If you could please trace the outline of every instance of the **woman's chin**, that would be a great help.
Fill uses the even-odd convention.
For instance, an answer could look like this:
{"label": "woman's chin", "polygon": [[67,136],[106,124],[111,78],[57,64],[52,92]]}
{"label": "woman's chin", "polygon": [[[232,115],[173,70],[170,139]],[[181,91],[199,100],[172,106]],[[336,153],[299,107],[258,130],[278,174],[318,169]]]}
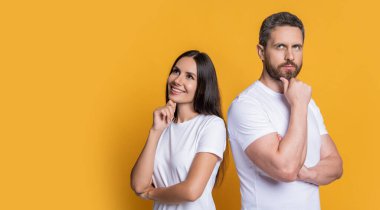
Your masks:
{"label": "woman's chin", "polygon": [[169,95],[169,100],[173,101],[174,103],[178,103],[178,100],[174,99],[176,98]]}

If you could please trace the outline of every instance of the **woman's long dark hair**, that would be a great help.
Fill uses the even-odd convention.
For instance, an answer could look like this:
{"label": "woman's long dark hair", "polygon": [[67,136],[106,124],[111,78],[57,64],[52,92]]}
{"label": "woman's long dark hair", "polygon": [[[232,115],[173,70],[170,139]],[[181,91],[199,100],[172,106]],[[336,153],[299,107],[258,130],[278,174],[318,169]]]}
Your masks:
{"label": "woman's long dark hair", "polygon": [[[185,57],[189,57],[193,58],[196,64],[197,70],[197,86],[193,102],[194,109],[197,113],[201,114],[210,115],[215,115],[223,119],[221,108],[221,102],[216,73],[214,66],[210,58],[206,53],[200,52],[196,50],[192,50],[185,52],[178,57],[173,64],[171,69],[169,75],[171,74],[176,64],[181,58]],[[227,139],[226,149],[223,156],[223,159],[220,165],[216,179],[215,186],[219,185],[223,180],[226,168],[227,168],[227,161],[229,150],[228,140]],[[166,84],[166,103],[169,99],[168,92],[168,84]],[[175,119],[177,116],[177,112],[175,112]]]}

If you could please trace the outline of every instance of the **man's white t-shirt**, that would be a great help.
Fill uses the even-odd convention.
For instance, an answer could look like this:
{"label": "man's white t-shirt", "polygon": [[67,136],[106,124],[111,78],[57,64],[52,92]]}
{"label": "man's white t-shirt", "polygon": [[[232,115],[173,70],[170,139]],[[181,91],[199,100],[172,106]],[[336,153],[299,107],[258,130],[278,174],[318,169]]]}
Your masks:
{"label": "man's white t-shirt", "polygon": [[154,204],[154,210],[212,210],[216,208],[212,196],[212,191],[220,163],[223,158],[223,153],[226,146],[226,128],[223,120],[215,115],[206,115],[200,114],[195,117],[182,123],[171,123],[163,132],[158,143],[155,158],[154,167],[153,182],[156,187],[168,187],[183,182],[186,178],[195,155],[200,152],[205,152],[215,154],[220,159],[217,163],[207,184],[201,197],[193,202],[185,202],[177,205],[173,205],[156,202]]}
{"label": "man's white t-shirt", "polygon": [[[252,143],[259,138],[267,134],[275,132],[282,136],[286,134],[290,117],[290,110],[285,96],[272,90],[259,81],[257,81],[241,93],[232,103],[229,109],[228,116],[228,129],[233,156],[240,180],[240,188],[242,204],[242,210],[320,210],[319,191],[318,186],[308,183],[300,181],[296,181],[288,183],[277,181],[272,178],[254,164],[245,153],[245,149]],[[306,168],[314,166],[319,162],[320,158],[321,135],[327,134],[323,119],[318,107],[312,99],[308,105],[307,128],[307,153],[305,163]]]}

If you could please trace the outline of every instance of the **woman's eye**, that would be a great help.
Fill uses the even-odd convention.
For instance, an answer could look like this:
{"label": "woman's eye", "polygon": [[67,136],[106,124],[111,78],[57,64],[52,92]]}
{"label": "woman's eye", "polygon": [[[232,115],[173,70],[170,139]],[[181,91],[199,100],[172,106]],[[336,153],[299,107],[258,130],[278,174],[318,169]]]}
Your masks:
{"label": "woman's eye", "polygon": [[187,75],[187,78],[189,79],[193,79],[195,78],[191,75]]}
{"label": "woman's eye", "polygon": [[172,72],[172,74],[178,74],[179,72],[179,70],[177,69],[173,69]]}

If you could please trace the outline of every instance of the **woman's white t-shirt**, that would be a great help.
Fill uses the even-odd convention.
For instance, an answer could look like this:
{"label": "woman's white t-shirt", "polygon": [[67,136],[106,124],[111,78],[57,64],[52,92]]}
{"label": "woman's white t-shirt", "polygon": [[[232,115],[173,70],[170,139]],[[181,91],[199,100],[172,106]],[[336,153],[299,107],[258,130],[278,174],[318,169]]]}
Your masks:
{"label": "woman's white t-shirt", "polygon": [[183,182],[186,178],[195,155],[200,152],[205,152],[214,154],[220,158],[215,167],[202,195],[195,202],[185,202],[177,205],[154,202],[154,210],[212,210],[216,208],[212,196],[212,191],[220,163],[223,157],[223,153],[226,146],[226,130],[224,121],[220,118],[214,115],[206,115],[200,114],[195,117],[182,123],[171,123],[163,132],[158,143],[155,157],[153,178],[153,182],[156,187],[168,187]]}

